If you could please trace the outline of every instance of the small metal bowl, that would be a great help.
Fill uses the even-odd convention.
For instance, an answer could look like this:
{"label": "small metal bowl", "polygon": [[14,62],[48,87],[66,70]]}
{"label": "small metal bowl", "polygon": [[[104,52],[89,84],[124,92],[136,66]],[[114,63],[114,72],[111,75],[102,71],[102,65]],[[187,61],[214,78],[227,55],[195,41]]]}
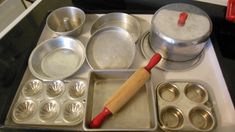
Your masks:
{"label": "small metal bowl", "polygon": [[49,97],[57,97],[61,95],[62,95],[65,90],[65,85],[62,81],[58,80],[56,81],[54,81],[48,85],[47,84],[47,88],[46,92]]}
{"label": "small metal bowl", "polygon": [[202,103],[207,101],[208,99],[208,95],[207,91],[202,87],[204,86],[197,84],[191,83],[187,85],[186,84],[184,91],[185,94],[187,98],[194,102],[198,103]]}
{"label": "small metal bowl", "polygon": [[52,38],[43,42],[36,47],[32,52],[28,61],[29,69],[34,76],[40,79],[45,80],[58,80],[63,79],[72,75],[80,68],[85,60],[85,49],[83,45],[79,40],[73,39],[69,37],[63,36],[61,36],[56,38]]}
{"label": "small metal bowl", "polygon": [[78,98],[84,95],[86,87],[86,85],[84,81],[73,81],[68,84],[69,94],[72,98]]}
{"label": "small metal bowl", "polygon": [[43,85],[42,81],[35,79],[27,81],[23,87],[22,91],[23,95],[27,97],[31,97],[39,95],[42,91]]}
{"label": "small metal bowl", "polygon": [[167,129],[172,130],[177,130],[181,128],[183,124],[184,120],[183,114],[182,113],[178,108],[171,106],[168,107],[162,110],[161,114],[160,115],[160,121],[163,126]]}
{"label": "small metal bowl", "polygon": [[125,29],[131,36],[135,42],[139,39],[141,32],[141,28],[140,24],[137,19],[132,16],[125,13],[111,13],[104,15],[97,19],[95,23],[92,25],[90,33],[92,34],[101,29],[107,27],[119,27]]}
{"label": "small metal bowl", "polygon": [[168,83],[164,84],[162,84],[158,89],[158,93],[162,99],[168,102],[171,102],[177,99],[178,98],[180,93],[179,92],[176,86],[172,84]]}
{"label": "small metal bowl", "polygon": [[74,36],[79,35],[82,30],[82,28],[84,24],[86,18],[85,14],[81,9],[74,7],[61,7],[63,8],[59,8],[50,13],[48,17],[47,16],[46,24],[49,29],[53,32],[59,35],[69,35]]}
{"label": "small metal bowl", "polygon": [[50,121],[54,120],[57,116],[58,116],[60,107],[59,108],[59,104],[54,100],[51,100],[47,101],[41,104],[39,114],[39,116],[42,121],[47,121],[45,122]]}
{"label": "small metal bowl", "polygon": [[84,114],[84,107],[82,103],[78,101],[71,101],[67,102],[64,106],[64,109],[63,114],[64,118],[67,122],[74,123],[80,123],[82,121]]}
{"label": "small metal bowl", "polygon": [[13,119],[17,121],[25,121],[30,119],[36,111],[36,103],[32,100],[24,100],[19,102],[15,105],[15,106],[13,110]]}
{"label": "small metal bowl", "polygon": [[214,128],[215,124],[215,120],[214,116],[210,112],[205,109],[200,107],[195,107],[197,108],[193,108],[189,113],[189,119],[191,123],[194,127],[200,131],[210,131]]}

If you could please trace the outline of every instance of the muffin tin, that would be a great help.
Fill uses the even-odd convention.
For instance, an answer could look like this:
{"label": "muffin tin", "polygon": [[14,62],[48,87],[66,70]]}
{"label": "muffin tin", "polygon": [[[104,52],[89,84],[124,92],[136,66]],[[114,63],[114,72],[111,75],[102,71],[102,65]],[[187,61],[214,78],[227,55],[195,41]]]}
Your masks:
{"label": "muffin tin", "polygon": [[210,131],[214,128],[216,123],[216,119],[213,110],[213,106],[210,100],[206,85],[203,85],[199,83],[195,82],[168,81],[170,82],[161,83],[161,84],[157,86],[156,91],[157,98],[158,102],[158,115],[161,128],[166,131],[172,130],[181,131]]}
{"label": "muffin tin", "polygon": [[81,124],[84,114],[85,93],[87,88],[87,84],[84,80],[76,79],[67,80],[63,81],[59,80],[51,81],[42,81],[37,79],[33,79],[26,82],[21,89],[21,93],[18,98],[17,101],[13,107],[12,114],[12,118],[15,123],[20,124],[43,125],[72,125]]}

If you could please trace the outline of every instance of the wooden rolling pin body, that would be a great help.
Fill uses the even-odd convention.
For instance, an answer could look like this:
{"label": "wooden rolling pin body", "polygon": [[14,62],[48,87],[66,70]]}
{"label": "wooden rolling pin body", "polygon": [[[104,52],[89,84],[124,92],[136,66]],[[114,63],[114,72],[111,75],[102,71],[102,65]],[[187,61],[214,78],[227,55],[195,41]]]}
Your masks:
{"label": "wooden rolling pin body", "polygon": [[125,82],[105,104],[104,106],[110,110],[113,114],[117,112],[120,108],[128,102],[132,96],[134,96],[137,92],[145,83],[149,78],[150,77],[150,73],[144,68],[140,68]]}

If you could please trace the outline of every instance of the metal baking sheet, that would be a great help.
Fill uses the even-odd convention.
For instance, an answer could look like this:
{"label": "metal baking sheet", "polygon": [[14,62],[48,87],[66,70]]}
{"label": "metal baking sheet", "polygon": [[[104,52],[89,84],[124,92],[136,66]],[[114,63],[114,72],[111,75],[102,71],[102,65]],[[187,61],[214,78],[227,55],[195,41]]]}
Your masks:
{"label": "metal baking sheet", "polygon": [[[215,112],[217,120],[216,128],[211,131],[214,132],[219,132],[223,131],[230,132],[234,132],[235,128],[235,117],[233,104],[221,71],[219,66],[213,46],[210,40],[204,50],[204,55],[200,59],[198,63],[190,68],[179,70],[181,71],[166,71],[156,68],[152,69],[152,74],[151,78],[154,87],[158,85],[163,82],[171,80],[189,80],[199,82],[204,81],[210,86],[207,90],[213,95],[213,99],[211,101],[214,107],[216,106]],[[13,129],[17,128],[22,129],[32,129],[49,130],[80,131],[84,131],[83,125],[76,125],[67,127],[65,126],[47,126],[43,125],[39,126],[35,126],[18,124],[14,123],[11,118],[11,110],[16,101],[20,94],[23,86],[25,82],[31,79],[35,78],[30,72],[28,68],[27,68],[19,86],[16,94],[4,123],[5,127]],[[86,14],[86,22],[84,23],[84,27],[80,36],[75,38],[79,40],[85,45],[88,41],[90,37],[90,30],[92,25],[96,19],[104,14]],[[129,68],[134,69],[145,66],[147,64],[148,60],[143,54],[141,50],[141,46],[140,42],[136,42],[136,54],[132,64]],[[135,14],[135,18],[140,22],[142,30],[142,34],[149,31],[152,14],[147,15],[145,14]],[[76,78],[81,78],[89,81],[89,74],[92,70],[86,60],[81,68],[72,76],[67,79]],[[58,35],[51,32],[45,27],[39,39],[38,44],[48,39],[53,37],[57,37]],[[157,132],[161,132],[158,126]]]}
{"label": "metal baking sheet", "polygon": [[117,70],[115,71],[92,71],[90,75],[88,95],[87,96],[87,103],[85,116],[84,125],[85,129],[91,131],[154,131],[157,127],[157,121],[156,114],[155,101],[153,93],[153,88],[151,84],[150,80],[146,83],[128,103],[119,111],[106,120],[99,129],[90,129],[87,127],[90,122],[103,108],[105,102],[134,72],[133,70],[125,70],[123,71]]}
{"label": "metal baking sheet", "polygon": [[117,27],[108,27],[100,30],[94,33],[89,40],[86,47],[86,57],[88,61],[88,62],[93,69],[124,69],[129,68],[133,61],[135,56],[136,49],[134,40],[131,37],[128,32],[121,28]]}

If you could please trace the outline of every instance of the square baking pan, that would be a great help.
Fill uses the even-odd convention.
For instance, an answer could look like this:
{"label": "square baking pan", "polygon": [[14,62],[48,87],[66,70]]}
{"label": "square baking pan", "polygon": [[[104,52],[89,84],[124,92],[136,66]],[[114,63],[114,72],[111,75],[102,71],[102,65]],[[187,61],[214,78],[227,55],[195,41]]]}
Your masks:
{"label": "square baking pan", "polygon": [[157,129],[157,120],[155,102],[155,96],[153,91],[153,87],[149,79],[144,86],[138,91],[136,95],[132,97],[127,104],[116,113],[111,116],[102,124],[101,128],[94,129],[88,128],[89,124],[94,117],[103,109],[104,104],[125,81],[136,71],[134,70],[94,70],[96,71],[91,71],[90,76],[87,95],[87,103],[85,112],[85,116],[83,124],[84,129],[90,131],[153,131]]}

